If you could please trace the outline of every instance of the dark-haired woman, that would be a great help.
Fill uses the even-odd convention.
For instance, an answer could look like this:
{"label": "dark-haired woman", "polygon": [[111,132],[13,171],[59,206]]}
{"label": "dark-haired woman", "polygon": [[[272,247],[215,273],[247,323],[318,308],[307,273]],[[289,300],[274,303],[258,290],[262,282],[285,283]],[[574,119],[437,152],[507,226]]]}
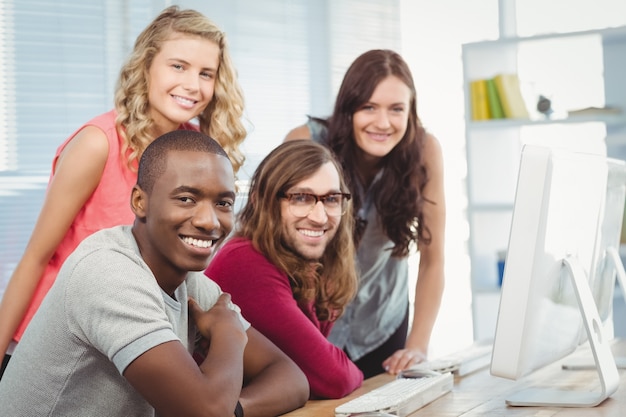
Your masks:
{"label": "dark-haired woman", "polygon": [[[333,114],[326,119],[310,118],[307,123],[290,131],[285,140],[309,138],[324,144],[333,150],[343,167],[354,200],[355,214],[355,239],[358,246],[357,260],[360,277],[358,294],[335,325],[329,337],[332,342],[345,350],[367,378],[385,371],[394,374],[426,359],[432,330],[439,310],[444,287],[444,257],[445,203],[443,185],[443,161],[441,147],[436,138],[425,131],[417,115],[416,91],[409,67],[399,54],[389,50],[371,50],[358,57],[348,69],[337,96]],[[416,248],[419,252],[419,267],[415,295],[413,321],[409,332],[408,255]]]}

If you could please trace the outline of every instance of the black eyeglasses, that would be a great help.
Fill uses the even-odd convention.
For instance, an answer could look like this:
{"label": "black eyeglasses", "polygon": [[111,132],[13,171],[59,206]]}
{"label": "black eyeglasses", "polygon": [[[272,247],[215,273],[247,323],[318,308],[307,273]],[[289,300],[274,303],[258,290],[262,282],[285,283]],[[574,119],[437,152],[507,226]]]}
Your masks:
{"label": "black eyeglasses", "polygon": [[325,195],[317,195],[309,193],[280,193],[278,197],[287,199],[289,203],[289,208],[292,214],[297,217],[306,217],[312,212],[316,204],[321,201],[328,216],[341,216],[346,212],[349,200],[352,196],[348,193],[329,193]]}

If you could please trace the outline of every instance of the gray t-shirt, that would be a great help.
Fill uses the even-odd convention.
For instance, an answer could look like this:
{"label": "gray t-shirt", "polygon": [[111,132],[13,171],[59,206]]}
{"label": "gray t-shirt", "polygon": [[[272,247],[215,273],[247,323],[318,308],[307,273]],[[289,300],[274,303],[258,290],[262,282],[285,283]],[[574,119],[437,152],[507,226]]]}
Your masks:
{"label": "gray t-shirt", "polygon": [[[188,320],[187,296],[193,297],[203,309],[210,309],[221,293],[220,287],[200,272],[189,272],[185,282],[178,287],[173,298],[161,290],[154,276],[141,257],[130,226],[120,226],[98,232],[85,239],[63,265],[55,282],[26,331],[14,353],[0,384],[0,416],[154,416],[154,410],[134,389],[122,375],[127,366],[140,355],[159,344],[178,339],[192,352],[197,329]],[[240,316],[246,328],[250,325]]]}

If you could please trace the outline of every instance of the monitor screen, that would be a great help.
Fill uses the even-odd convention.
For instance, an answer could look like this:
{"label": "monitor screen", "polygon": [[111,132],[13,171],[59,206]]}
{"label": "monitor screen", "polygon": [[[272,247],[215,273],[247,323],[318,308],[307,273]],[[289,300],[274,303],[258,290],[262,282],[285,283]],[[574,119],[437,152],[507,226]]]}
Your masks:
{"label": "monitor screen", "polygon": [[506,400],[511,405],[574,406],[596,406],[616,390],[619,382],[617,370],[609,345],[612,333],[607,332],[605,323],[611,319],[611,308],[616,268],[606,266],[615,258],[606,255],[607,249],[619,247],[619,235],[613,231],[620,230],[624,205],[625,163],[598,155],[579,153],[544,147],[526,145],[522,152],[498,315],[491,364],[491,374],[511,379],[518,379],[573,352],[582,343],[589,340],[599,374],[598,392],[582,394],[568,389],[536,388],[516,393]]}

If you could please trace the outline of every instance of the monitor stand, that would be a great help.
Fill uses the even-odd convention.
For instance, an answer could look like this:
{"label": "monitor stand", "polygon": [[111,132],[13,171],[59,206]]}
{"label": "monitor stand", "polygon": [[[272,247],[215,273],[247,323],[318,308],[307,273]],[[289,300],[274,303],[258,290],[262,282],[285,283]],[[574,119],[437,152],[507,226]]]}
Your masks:
{"label": "monitor stand", "polygon": [[616,272],[617,280],[619,284],[622,294],[624,300],[626,303],[626,272],[620,256],[617,249],[615,247],[611,247],[607,249],[607,254],[613,262]]}
{"label": "monitor stand", "polygon": [[[620,256],[617,249],[614,247],[609,247],[606,251],[608,260],[612,262],[616,272],[616,280],[620,288],[625,303],[626,301],[626,272]],[[587,357],[583,358],[569,358],[562,366],[563,369],[572,370],[587,370],[596,368],[596,364]],[[614,357],[614,360],[618,369],[626,369],[626,357],[619,356],[621,357]]]}
{"label": "monitor stand", "polygon": [[610,347],[610,341],[605,339],[602,332],[603,328],[591,289],[588,283],[586,273],[575,257],[568,256],[562,262],[567,269],[572,280],[574,290],[595,363],[595,367],[599,375],[600,390],[590,391],[563,390],[547,388],[526,388],[515,393],[506,398],[506,404],[514,406],[592,407],[599,404],[615,392],[619,385],[619,376]]}

